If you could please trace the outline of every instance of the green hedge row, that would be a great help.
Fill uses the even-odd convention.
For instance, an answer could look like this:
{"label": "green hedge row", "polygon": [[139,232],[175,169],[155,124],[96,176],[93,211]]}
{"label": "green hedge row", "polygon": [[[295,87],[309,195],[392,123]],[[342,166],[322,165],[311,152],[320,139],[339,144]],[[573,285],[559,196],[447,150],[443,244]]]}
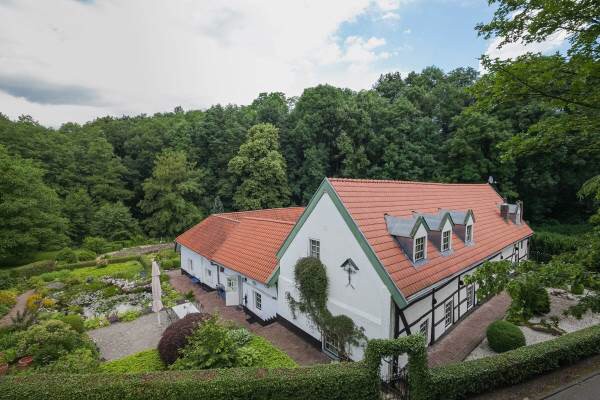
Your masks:
{"label": "green hedge row", "polygon": [[577,236],[558,233],[547,231],[539,231],[532,237],[530,250],[539,253],[549,259],[552,256],[570,252],[576,251],[579,246],[581,241],[581,237]]}
{"label": "green hedge row", "polygon": [[373,380],[372,372],[360,362],[322,365],[292,369],[263,369],[241,368],[199,371],[173,371],[139,374],[50,375],[8,376],[0,378],[0,399],[38,400],[42,399],[65,400],[77,399],[96,400],[154,400],[215,400],[256,399],[301,400],[312,399],[343,400],[375,400],[379,398],[379,391]]}
{"label": "green hedge row", "polygon": [[564,335],[556,339],[513,350],[499,355],[430,369],[429,399],[441,399],[448,400],[465,398],[469,396],[503,386],[516,384],[538,375],[543,374],[593,355],[600,354],[600,326],[596,325],[576,332]]}

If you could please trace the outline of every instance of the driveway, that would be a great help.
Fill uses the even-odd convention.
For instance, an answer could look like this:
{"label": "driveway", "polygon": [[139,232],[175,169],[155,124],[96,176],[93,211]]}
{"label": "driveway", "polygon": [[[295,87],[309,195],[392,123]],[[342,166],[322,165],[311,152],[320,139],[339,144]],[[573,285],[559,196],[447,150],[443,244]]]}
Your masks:
{"label": "driveway", "polygon": [[224,301],[217,295],[216,291],[208,292],[198,285],[193,283],[190,278],[184,275],[178,270],[172,270],[167,272],[172,286],[181,293],[186,293],[192,290],[197,300],[203,307],[203,311],[209,313],[218,313],[222,319],[232,321],[239,325],[244,327],[255,334],[263,337],[282,350],[286,353],[300,365],[307,365],[329,363],[331,360],[323,353],[297,334],[276,321],[265,326],[261,326],[258,322],[250,322],[246,313],[236,306],[225,306]]}
{"label": "driveway", "polygon": [[156,348],[163,332],[169,324],[166,314],[163,310],[160,317],[161,322],[159,325],[157,314],[153,313],[142,316],[135,320],[130,322],[121,322],[105,327],[86,332],[98,346],[102,357],[107,360],[117,359],[135,353],[152,348]]}

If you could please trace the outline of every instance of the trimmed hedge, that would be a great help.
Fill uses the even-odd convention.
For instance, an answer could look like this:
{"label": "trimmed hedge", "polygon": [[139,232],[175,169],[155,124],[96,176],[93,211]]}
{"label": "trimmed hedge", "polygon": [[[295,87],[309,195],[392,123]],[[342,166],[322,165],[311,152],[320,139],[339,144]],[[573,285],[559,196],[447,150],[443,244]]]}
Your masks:
{"label": "trimmed hedge", "polygon": [[151,349],[140,352],[118,359],[106,362],[100,365],[100,371],[108,373],[122,373],[126,374],[159,371],[165,370],[165,366],[161,359],[157,350],[155,349]]}
{"label": "trimmed hedge", "polygon": [[600,354],[600,324],[576,332],[564,335],[556,339],[520,348],[498,355],[475,360],[452,364],[431,369],[429,386],[430,396],[425,397],[433,400],[440,399],[448,400],[465,398],[472,395],[485,392],[499,387],[517,384],[535,376],[551,371],[593,355]]}
{"label": "trimmed hedge", "polygon": [[486,335],[487,337],[489,346],[497,353],[501,353],[521,347],[526,345],[525,336],[519,327],[512,323],[504,320],[500,320],[492,323],[487,327]]}
{"label": "trimmed hedge", "polygon": [[160,400],[220,400],[241,399],[256,400],[261,399],[296,400],[317,399],[340,400],[379,400],[378,386],[374,384],[372,371],[361,362],[355,363],[342,363],[291,369],[275,369],[239,368],[199,371],[159,372],[143,374],[46,375],[6,376],[0,379],[0,399],[10,399],[37,400],[41,399],[66,400],[76,399],[101,400]]}

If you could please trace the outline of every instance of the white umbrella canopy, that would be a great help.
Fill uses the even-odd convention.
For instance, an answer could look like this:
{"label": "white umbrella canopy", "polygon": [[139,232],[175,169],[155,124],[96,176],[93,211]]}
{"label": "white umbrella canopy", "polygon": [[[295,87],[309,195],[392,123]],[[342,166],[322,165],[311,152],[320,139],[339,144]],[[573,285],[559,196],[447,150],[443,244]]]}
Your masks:
{"label": "white umbrella canopy", "polygon": [[[151,283],[153,300],[152,305],[152,311],[159,313],[163,308],[163,304],[161,299],[162,293],[161,285],[160,280],[160,269],[158,264],[156,261],[152,261],[152,285]],[[160,314],[159,316],[159,324],[160,322]]]}

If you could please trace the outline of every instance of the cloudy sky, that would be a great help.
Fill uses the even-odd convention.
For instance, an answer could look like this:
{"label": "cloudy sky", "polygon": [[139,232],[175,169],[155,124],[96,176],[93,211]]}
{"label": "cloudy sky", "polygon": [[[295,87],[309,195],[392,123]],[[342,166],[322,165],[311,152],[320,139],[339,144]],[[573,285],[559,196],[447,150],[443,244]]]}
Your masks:
{"label": "cloudy sky", "polygon": [[[479,67],[478,58],[483,52],[507,58],[523,52],[523,45],[512,45],[497,51],[496,42],[479,39],[473,28],[477,22],[489,21],[493,11],[484,0],[222,0],[218,1],[198,0],[0,0],[0,112],[13,118],[26,113],[46,125],[57,126],[66,121],[84,122],[105,115],[125,115],[168,111],[179,105],[186,109],[202,109],[216,103],[248,104],[261,92],[281,91],[289,95],[299,95],[304,88],[324,83],[356,89],[369,88],[381,73],[392,71],[410,72],[434,64],[448,70],[462,66]],[[559,48],[565,38],[558,36],[547,43],[537,45],[533,50],[552,51]]]}

